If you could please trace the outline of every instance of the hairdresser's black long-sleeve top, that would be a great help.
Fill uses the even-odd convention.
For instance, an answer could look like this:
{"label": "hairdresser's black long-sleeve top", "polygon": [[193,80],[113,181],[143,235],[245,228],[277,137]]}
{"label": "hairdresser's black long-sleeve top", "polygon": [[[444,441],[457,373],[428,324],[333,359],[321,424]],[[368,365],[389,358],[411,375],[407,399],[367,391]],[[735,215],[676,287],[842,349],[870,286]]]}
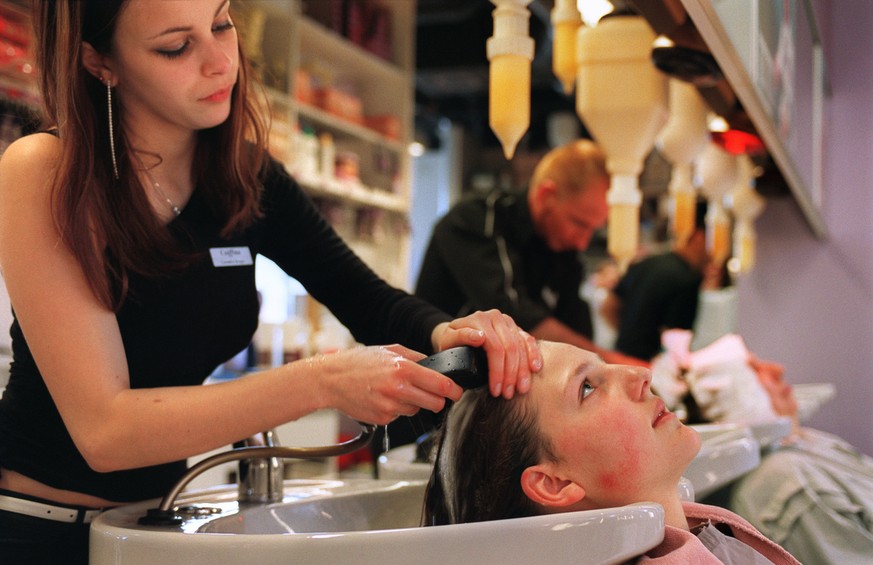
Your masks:
{"label": "hairdresser's black long-sleeve top", "polygon": [[[276,162],[271,165],[262,196],[264,215],[253,226],[227,239],[220,237],[223,220],[215,216],[196,190],[183,213],[168,226],[182,247],[199,253],[199,257],[182,273],[151,280],[131,275],[129,296],[117,316],[125,349],[132,388],[192,385],[201,383],[216,367],[246,347],[257,327],[259,307],[255,283],[254,261],[245,261],[247,252],[253,260],[258,253],[271,259],[305,287],[315,299],[327,306],[362,344],[400,343],[426,353],[431,351],[430,335],[435,325],[450,318],[419,299],[386,284],[352,253],[319,213],[310,199]],[[0,404],[0,465],[53,487],[81,492],[125,503],[164,495],[184,471],[185,461],[126,471],[99,474],[88,467],[69,435],[45,385],[18,322],[12,322],[13,358],[10,380]]]}

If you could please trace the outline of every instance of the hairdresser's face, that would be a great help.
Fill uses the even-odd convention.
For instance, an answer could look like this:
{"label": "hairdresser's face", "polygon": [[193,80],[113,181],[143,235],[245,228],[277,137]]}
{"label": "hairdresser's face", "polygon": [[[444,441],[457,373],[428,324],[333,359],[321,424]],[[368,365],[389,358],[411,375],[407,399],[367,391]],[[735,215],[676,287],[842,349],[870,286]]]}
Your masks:
{"label": "hairdresser's face", "polygon": [[121,11],[114,38],[114,50],[110,62],[125,111],[125,123],[133,127],[175,127],[184,131],[208,128],[222,123],[229,116],[231,91],[236,82],[239,62],[237,35],[229,14],[229,0],[130,0]]}
{"label": "hairdresser's face", "polygon": [[566,344],[544,343],[541,348],[544,359],[544,369],[533,383],[530,394],[537,407],[542,434],[551,439],[555,454],[561,459],[554,465],[557,476],[579,483],[585,491],[583,507],[599,508],[649,500],[668,489],[675,495],[678,480],[699,449],[700,441],[696,432],[683,425],[650,390],[651,373],[646,369],[619,365],[607,365],[594,354]]}
{"label": "hairdresser's face", "polygon": [[582,193],[565,196],[547,190],[543,195],[541,211],[539,217],[534,220],[537,230],[550,249],[557,252],[587,249],[594,232],[606,223],[608,211],[606,200],[606,194],[608,187],[608,178],[595,179]]}

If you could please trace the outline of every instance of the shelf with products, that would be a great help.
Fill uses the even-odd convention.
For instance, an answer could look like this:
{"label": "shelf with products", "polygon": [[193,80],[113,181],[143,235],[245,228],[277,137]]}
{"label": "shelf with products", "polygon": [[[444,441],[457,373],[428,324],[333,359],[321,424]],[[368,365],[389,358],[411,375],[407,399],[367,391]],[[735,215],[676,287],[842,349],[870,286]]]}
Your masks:
{"label": "shelf with products", "polygon": [[[407,213],[409,208],[408,200],[398,182],[404,146],[364,127],[347,122],[320,109],[290,101],[281,93],[270,91],[272,121],[270,151],[306,189],[314,195],[342,200],[352,206],[370,206],[398,213]],[[297,122],[292,125],[289,120],[296,108]]]}
{"label": "shelf with products", "polygon": [[300,119],[312,121],[328,129],[355,137],[372,144],[399,153],[406,150],[406,146],[397,139],[393,139],[371,128],[348,121],[314,105],[300,102],[295,105]]}
{"label": "shelf with products", "polygon": [[[411,195],[411,157],[407,150],[412,138],[414,111],[414,1],[374,0],[248,0],[236,3],[235,19],[245,49],[266,87],[271,122],[270,151],[311,196],[336,231],[371,268],[391,284],[405,288],[409,266],[409,214]],[[288,285],[277,272],[273,283],[277,291],[275,318],[284,318]],[[348,10],[364,10],[368,13],[349,14]],[[291,294],[303,292],[303,288],[295,287]],[[372,14],[378,21],[366,19]]]}
{"label": "shelf with products", "polygon": [[[243,38],[250,37],[248,50],[267,87],[272,120],[271,151],[313,195],[341,200],[352,206],[370,206],[396,213],[409,213],[410,159],[407,149],[411,136],[413,110],[411,29],[414,15],[414,3],[379,2],[357,2],[383,8],[390,13],[393,56],[390,61],[361,47],[313,18],[328,19],[343,3],[266,2],[255,0],[244,3],[239,25]],[[321,153],[325,136],[330,140],[329,150],[336,160],[334,172]],[[313,17],[306,15],[305,9],[314,9]]]}

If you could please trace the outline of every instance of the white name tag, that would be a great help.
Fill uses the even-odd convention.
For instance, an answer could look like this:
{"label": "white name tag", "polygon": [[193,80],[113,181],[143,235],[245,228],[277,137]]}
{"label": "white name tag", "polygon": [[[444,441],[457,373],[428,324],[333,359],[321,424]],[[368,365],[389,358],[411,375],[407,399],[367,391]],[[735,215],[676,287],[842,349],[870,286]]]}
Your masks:
{"label": "white name tag", "polygon": [[253,260],[249,247],[223,247],[221,248],[210,248],[210,253],[214,267],[221,267],[242,266],[253,265]]}

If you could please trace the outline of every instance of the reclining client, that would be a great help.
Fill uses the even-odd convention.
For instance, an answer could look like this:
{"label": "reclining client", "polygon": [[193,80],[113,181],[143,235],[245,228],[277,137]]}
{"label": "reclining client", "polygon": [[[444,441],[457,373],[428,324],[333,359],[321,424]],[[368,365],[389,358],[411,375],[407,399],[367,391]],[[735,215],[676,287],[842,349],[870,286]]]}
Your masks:
{"label": "reclining client", "polygon": [[543,369],[533,377],[529,393],[508,400],[490,396],[484,388],[467,391],[448,413],[437,448],[438,453],[425,503],[423,522],[427,525],[461,523],[622,506],[639,502],[657,502],[664,508],[666,528],[664,541],[639,559],[647,563],[799,563],[789,553],[765,537],[743,518],[721,508],[681,501],[678,485],[683,473],[698,452],[701,442],[696,432],[679,421],[650,390],[651,372],[645,368],[607,364],[594,354],[567,344],[541,342]]}

